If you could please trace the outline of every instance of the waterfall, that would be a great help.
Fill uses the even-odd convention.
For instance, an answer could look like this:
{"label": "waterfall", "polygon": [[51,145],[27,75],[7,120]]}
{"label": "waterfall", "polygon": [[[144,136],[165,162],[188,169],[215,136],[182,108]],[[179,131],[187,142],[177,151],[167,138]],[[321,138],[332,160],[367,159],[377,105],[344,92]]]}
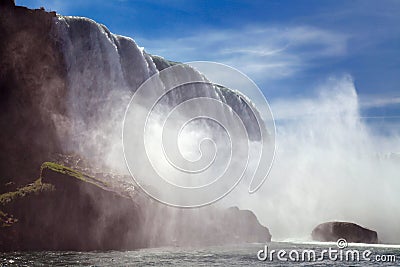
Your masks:
{"label": "waterfall", "polygon": [[[67,109],[65,117],[58,118],[58,131],[63,134],[65,151],[82,155],[98,163],[103,163],[108,166],[120,170],[125,170],[124,161],[120,152],[122,150],[120,141],[121,125],[126,107],[133,94],[148,78],[169,66],[177,64],[156,56],[149,55],[130,38],[112,34],[105,26],[87,18],[58,16],[53,31],[55,37],[60,44],[65,61],[67,72]],[[193,84],[171,91],[161,102],[159,112],[166,112],[160,109],[164,106],[174,107],[188,99],[203,96],[216,99],[230,106],[232,111],[225,112],[224,117],[229,121],[233,111],[240,115],[252,140],[261,139],[256,119],[247,103],[251,103],[244,95],[221,86],[209,84]],[[178,74],[193,80],[208,82],[206,77],[188,65],[180,65],[181,70]],[[165,89],[178,78],[170,76],[160,76],[159,85]],[[204,110],[208,107],[194,104],[193,109]],[[208,128],[203,122],[202,127]]]}

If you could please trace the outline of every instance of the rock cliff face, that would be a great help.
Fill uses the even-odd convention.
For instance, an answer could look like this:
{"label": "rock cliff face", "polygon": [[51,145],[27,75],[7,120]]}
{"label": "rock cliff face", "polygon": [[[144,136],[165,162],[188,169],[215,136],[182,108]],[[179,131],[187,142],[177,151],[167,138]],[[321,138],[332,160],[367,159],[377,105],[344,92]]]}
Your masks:
{"label": "rock cliff face", "polygon": [[356,224],[348,222],[327,222],[321,224],[314,228],[312,232],[312,238],[317,241],[334,242],[341,238],[345,238],[347,242],[362,243],[378,243],[378,237],[377,232],[368,229],[360,226]]}
{"label": "rock cliff face", "polygon": [[52,153],[60,150],[60,143],[56,133],[56,127],[51,114],[64,113],[65,107],[62,101],[66,88],[65,79],[66,71],[64,67],[62,55],[50,34],[55,13],[48,13],[42,10],[31,10],[21,7],[14,7],[0,6],[0,30],[1,34],[0,49],[0,143],[1,150],[0,155],[0,185],[11,180],[21,185],[30,182],[32,177],[37,176],[37,170],[43,161],[49,160]]}

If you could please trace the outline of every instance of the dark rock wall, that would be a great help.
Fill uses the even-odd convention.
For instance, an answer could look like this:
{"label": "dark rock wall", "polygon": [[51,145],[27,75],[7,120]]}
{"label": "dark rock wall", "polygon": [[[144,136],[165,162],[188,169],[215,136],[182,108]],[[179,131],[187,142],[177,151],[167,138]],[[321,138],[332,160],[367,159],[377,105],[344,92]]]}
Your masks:
{"label": "dark rock wall", "polygon": [[15,5],[15,0],[1,0],[0,2],[0,6],[9,7],[14,7]]}
{"label": "dark rock wall", "polygon": [[64,60],[51,36],[52,21],[56,13],[48,13],[42,10],[31,10],[21,7],[10,8],[2,6],[0,12],[0,109],[0,181],[1,185],[11,179],[18,183],[23,184],[31,180],[37,176],[37,170],[43,161],[48,160],[52,152],[59,150],[59,145],[55,131],[54,118],[53,114],[62,113],[64,108],[62,100],[65,92],[65,71],[63,65]]}

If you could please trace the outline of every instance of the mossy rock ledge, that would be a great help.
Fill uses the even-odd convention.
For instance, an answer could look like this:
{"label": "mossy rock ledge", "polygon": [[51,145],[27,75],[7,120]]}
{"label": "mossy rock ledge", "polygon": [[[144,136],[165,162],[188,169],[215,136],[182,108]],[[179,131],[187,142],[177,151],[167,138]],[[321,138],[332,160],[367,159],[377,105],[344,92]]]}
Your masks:
{"label": "mossy rock ledge", "polygon": [[190,210],[173,208],[158,203],[139,193],[129,193],[119,190],[105,182],[65,166],[50,162],[44,162],[41,168],[40,177],[35,182],[11,192],[0,195],[0,251],[65,250],[83,251],[96,250],[128,250],[147,247],[168,246],[183,246],[188,245],[195,246],[244,243],[249,242],[264,242],[272,240],[268,229],[260,224],[254,214],[250,211],[235,208],[223,209],[212,207]]}

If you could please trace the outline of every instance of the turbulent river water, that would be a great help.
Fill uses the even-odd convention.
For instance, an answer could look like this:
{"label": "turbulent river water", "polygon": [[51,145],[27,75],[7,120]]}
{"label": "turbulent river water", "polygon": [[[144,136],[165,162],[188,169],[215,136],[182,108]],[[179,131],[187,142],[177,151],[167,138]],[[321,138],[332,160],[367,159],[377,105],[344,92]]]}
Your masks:
{"label": "turbulent river water", "polygon": [[[400,262],[400,246],[380,245],[361,245],[349,244],[348,248],[338,249],[335,243],[302,243],[273,242],[266,244],[249,244],[233,246],[224,246],[192,248],[169,247],[145,249],[130,251],[88,252],[74,252],[70,251],[60,252],[16,252],[0,254],[0,266],[6,266],[246,266],[250,265],[267,266],[373,266],[381,265],[386,266],[398,266]],[[265,250],[266,245],[268,249],[268,256],[275,250],[271,259],[270,255],[265,261],[258,260],[259,250]],[[338,251],[330,257],[328,251],[321,256],[323,251],[330,249]],[[308,258],[308,251],[315,251],[315,260]],[[277,259],[279,250],[285,251],[286,255],[281,255],[281,259]],[[357,250],[361,259],[357,260],[357,254]],[[363,259],[363,252],[367,257]],[[263,252],[259,256],[264,257]]]}

